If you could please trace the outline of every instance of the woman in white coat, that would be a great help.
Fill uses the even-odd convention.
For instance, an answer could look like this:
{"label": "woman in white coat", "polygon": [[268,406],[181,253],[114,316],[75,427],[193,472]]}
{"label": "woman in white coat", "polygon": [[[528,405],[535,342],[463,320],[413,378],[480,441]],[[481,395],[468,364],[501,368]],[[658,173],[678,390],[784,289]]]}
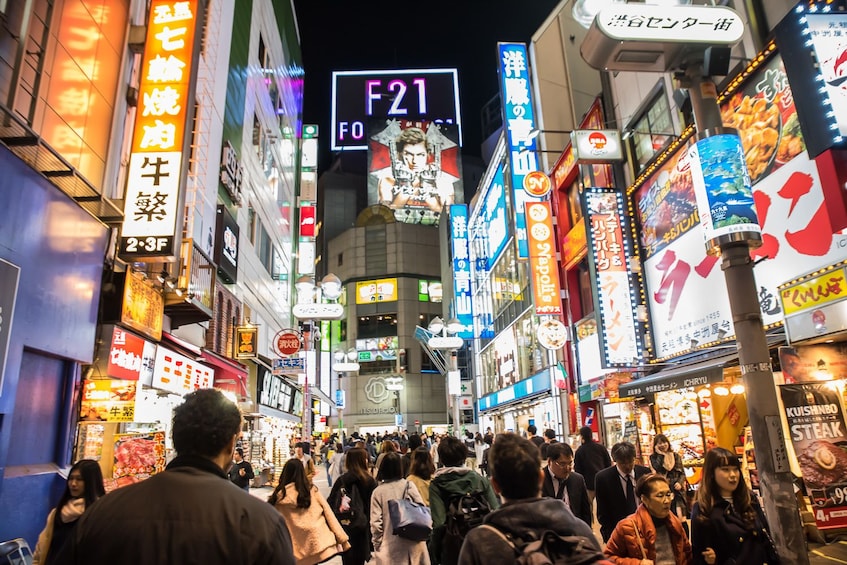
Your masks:
{"label": "woman in white coat", "polygon": [[394,452],[384,454],[377,478],[379,484],[373,492],[371,499],[370,519],[375,565],[394,565],[398,564],[419,565],[430,565],[430,560],[425,541],[413,541],[394,535],[388,507],[388,501],[401,499],[406,492],[409,499],[422,504],[423,500],[415,484],[402,477],[400,455]]}

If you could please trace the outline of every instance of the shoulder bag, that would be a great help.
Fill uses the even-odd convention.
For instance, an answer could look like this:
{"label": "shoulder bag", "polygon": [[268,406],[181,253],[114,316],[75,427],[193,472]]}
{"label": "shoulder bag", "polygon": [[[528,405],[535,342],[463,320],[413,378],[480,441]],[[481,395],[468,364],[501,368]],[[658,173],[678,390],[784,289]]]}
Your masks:
{"label": "shoulder bag", "polygon": [[407,498],[410,481],[406,480],[406,485],[401,499],[388,500],[389,517],[392,524],[392,533],[400,537],[414,541],[423,541],[427,540],[432,530],[432,519],[430,510],[427,506],[413,501]]}

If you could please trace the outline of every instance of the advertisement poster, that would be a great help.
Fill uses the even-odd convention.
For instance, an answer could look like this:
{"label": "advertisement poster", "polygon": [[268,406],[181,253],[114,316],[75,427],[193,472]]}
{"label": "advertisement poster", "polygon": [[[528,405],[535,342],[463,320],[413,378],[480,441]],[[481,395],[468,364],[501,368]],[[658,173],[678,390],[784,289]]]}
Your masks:
{"label": "advertisement poster", "polygon": [[135,479],[127,482],[133,482],[144,479],[165,469],[165,431],[156,431],[143,434],[115,434],[113,478],[117,479],[128,477]]}
{"label": "advertisement poster", "polygon": [[847,380],[847,343],[838,343],[801,346],[781,346],[778,351],[780,365],[783,375],[784,383],[789,384],[837,380]]}
{"label": "advertisement poster", "polygon": [[117,379],[88,379],[83,381],[81,406],[80,411],[80,421],[109,422],[134,422],[137,382]]}
{"label": "advertisement poster", "polygon": [[791,439],[802,474],[812,502],[816,523],[819,528],[841,528],[847,526],[847,450],[847,432],[840,388],[843,384],[842,380],[816,383],[781,385],[780,390]]}
{"label": "advertisement poster", "polygon": [[437,225],[443,208],[452,204],[464,202],[458,128],[455,124],[438,124],[426,121],[409,121],[383,118],[371,120],[369,134],[368,201],[371,205],[379,203],[393,209],[397,222]]}
{"label": "advertisement poster", "polygon": [[697,203],[705,240],[717,246],[717,239],[727,235],[740,233],[760,234],[761,230],[758,224],[751,182],[745,166],[745,157],[739,137],[733,134],[721,134],[701,139],[689,147],[688,154]]}

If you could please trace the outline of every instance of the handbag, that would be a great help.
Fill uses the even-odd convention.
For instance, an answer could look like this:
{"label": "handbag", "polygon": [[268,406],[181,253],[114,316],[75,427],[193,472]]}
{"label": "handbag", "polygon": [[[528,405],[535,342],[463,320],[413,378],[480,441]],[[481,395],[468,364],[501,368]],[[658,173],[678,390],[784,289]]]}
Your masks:
{"label": "handbag", "polygon": [[407,480],[402,498],[388,501],[389,518],[392,524],[392,533],[402,538],[414,541],[423,541],[427,540],[432,530],[432,519],[430,510],[426,505],[407,499],[409,484]]}

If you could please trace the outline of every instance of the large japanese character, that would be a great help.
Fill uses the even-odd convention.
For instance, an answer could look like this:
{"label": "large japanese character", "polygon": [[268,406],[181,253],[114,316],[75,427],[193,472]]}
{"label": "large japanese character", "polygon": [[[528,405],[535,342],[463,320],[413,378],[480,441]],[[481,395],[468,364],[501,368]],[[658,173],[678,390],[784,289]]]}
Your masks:
{"label": "large japanese character", "polygon": [[686,262],[681,260],[677,260],[676,254],[671,250],[667,250],[661,260],[657,263],[656,268],[663,272],[662,279],[659,287],[654,294],[654,298],[657,303],[664,304],[668,299],[668,292],[670,296],[668,307],[668,321],[672,320],[679,302],[683,289],[691,270],[691,266]]}
{"label": "large japanese character", "polygon": [[163,220],[166,216],[166,206],[167,194],[157,192],[154,194],[148,194],[143,192],[139,192],[136,202],[135,220],[145,219],[149,222],[156,220]]}
{"label": "large japanese character", "polygon": [[153,167],[153,172],[139,175],[142,177],[153,178],[153,186],[159,186],[161,178],[170,176],[170,172],[162,172],[162,166],[169,164],[169,161],[165,160],[158,156],[155,161],[151,161],[146,155],[141,167],[145,169],[149,167]]}
{"label": "large japanese character", "polygon": [[164,149],[170,149],[175,145],[176,127],[174,124],[167,124],[159,120],[155,120],[155,126],[143,125],[144,133],[140,145],[144,149],[158,147]]}
{"label": "large japanese character", "polygon": [[765,286],[760,286],[759,299],[761,310],[765,315],[774,315],[779,313],[781,309],[779,303],[774,296]]}
{"label": "large japanese character", "polygon": [[161,32],[154,35],[160,41],[162,49],[166,51],[172,51],[184,48],[185,44],[185,40],[179,36],[184,36],[187,32],[187,27],[176,28],[172,30],[168,26],[164,26]]}
{"label": "large japanese character", "polygon": [[183,74],[186,63],[171,55],[167,57],[162,57],[157,54],[155,58],[151,59],[148,64],[147,80],[155,82],[178,82],[182,80]]}
{"label": "large japanese character", "polygon": [[155,88],[148,92],[144,92],[142,105],[143,109],[142,116],[161,116],[168,114],[173,116],[178,115],[181,110],[180,99],[180,92],[169,86],[164,88]]}
{"label": "large japanese character", "polygon": [[522,52],[518,51],[507,51],[502,55],[503,70],[506,77],[516,76],[522,74],[526,69],[526,63]]}

